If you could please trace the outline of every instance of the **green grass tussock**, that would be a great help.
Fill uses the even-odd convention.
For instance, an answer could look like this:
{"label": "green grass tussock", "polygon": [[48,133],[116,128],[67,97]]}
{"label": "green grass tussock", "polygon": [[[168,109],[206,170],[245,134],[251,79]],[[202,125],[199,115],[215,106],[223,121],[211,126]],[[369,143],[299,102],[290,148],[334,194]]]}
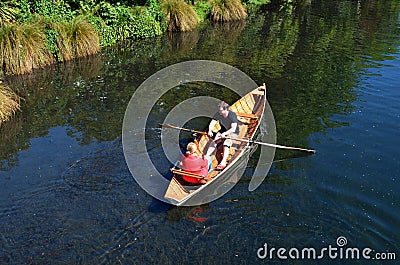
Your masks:
{"label": "green grass tussock", "polygon": [[182,0],[167,0],[162,3],[161,7],[166,16],[167,22],[167,31],[189,31],[194,29],[198,24],[198,17],[192,6],[191,6]]}
{"label": "green grass tussock", "polygon": [[90,23],[84,18],[84,17],[80,16],[75,18],[70,21],[65,21],[57,23],[52,24],[53,28],[57,30],[56,38],[57,56],[61,61],[67,61],[76,58],[84,57],[98,53],[100,50],[100,46],[99,37],[97,33]]}
{"label": "green grass tussock", "polygon": [[212,7],[210,16],[213,21],[216,22],[225,22],[243,20],[247,18],[247,13],[245,8],[241,2],[240,0],[213,0],[211,3]]}
{"label": "green grass tussock", "polygon": [[47,65],[55,61],[53,57],[46,46],[46,35],[44,34],[43,27],[38,23],[29,23],[19,24],[13,23],[15,24],[3,24],[0,28],[0,61],[3,73],[8,74],[23,74],[29,72],[33,69]]}

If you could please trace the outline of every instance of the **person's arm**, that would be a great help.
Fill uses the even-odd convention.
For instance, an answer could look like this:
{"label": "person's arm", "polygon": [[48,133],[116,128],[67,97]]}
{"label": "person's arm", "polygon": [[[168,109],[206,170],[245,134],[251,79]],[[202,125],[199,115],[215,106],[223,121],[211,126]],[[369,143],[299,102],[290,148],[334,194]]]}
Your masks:
{"label": "person's arm", "polygon": [[213,134],[212,130],[215,126],[217,122],[217,120],[213,119],[212,119],[209,125],[208,130],[208,136],[211,137],[213,136]]}
{"label": "person's arm", "polygon": [[237,123],[231,123],[231,128],[223,133],[222,132],[221,137],[225,137],[230,134],[233,133],[237,132],[236,131],[237,125]]}

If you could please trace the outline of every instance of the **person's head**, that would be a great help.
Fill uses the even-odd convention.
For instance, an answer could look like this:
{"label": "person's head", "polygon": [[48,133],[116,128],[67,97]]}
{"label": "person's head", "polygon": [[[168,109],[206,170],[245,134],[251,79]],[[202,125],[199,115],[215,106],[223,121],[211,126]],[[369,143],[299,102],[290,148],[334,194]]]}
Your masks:
{"label": "person's head", "polygon": [[220,114],[226,117],[228,115],[229,109],[229,104],[227,104],[227,103],[223,101],[219,103],[218,106],[218,110]]}
{"label": "person's head", "polygon": [[186,153],[188,155],[192,154],[196,152],[197,148],[196,144],[194,142],[190,142],[187,146]]}

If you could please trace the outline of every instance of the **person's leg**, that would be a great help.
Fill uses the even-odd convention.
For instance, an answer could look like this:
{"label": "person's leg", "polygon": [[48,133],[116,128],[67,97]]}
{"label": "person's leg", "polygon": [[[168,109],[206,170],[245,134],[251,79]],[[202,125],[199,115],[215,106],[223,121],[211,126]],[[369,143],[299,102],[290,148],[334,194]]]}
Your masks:
{"label": "person's leg", "polygon": [[[230,148],[233,144],[233,141],[230,139],[225,139],[224,144],[223,142],[224,148],[223,153],[223,157],[221,161],[217,167],[217,169],[222,169],[226,167],[228,157],[229,157]],[[235,134],[230,134],[229,137],[233,138],[237,138],[237,135]]]}
{"label": "person's leg", "polygon": [[208,169],[209,171],[212,167],[212,158],[209,156],[205,156],[206,161],[207,159],[208,165]]}
{"label": "person's leg", "polygon": [[230,147],[225,145],[224,144],[223,157],[220,163],[221,166],[226,166],[226,162],[228,158],[229,154],[229,151]]}
{"label": "person's leg", "polygon": [[218,143],[221,141],[220,134],[221,133],[217,133],[215,137],[211,143],[209,147],[205,156],[211,157],[211,156],[214,152]]}
{"label": "person's leg", "polygon": [[207,157],[211,157],[211,156],[214,152],[216,147],[216,143],[213,141],[212,141],[209,147],[205,156]]}

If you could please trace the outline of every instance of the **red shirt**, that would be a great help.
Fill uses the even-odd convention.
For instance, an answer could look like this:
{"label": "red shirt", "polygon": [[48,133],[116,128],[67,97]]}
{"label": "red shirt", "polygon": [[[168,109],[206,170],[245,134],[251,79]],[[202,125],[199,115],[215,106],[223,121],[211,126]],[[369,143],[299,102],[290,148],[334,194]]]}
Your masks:
{"label": "red shirt", "polygon": [[[208,162],[207,160],[202,158],[195,155],[189,155],[183,154],[181,160],[182,158],[182,169],[188,172],[200,175],[205,176],[208,174]],[[192,183],[199,183],[200,179],[188,177],[186,176],[182,176],[185,181]]]}

